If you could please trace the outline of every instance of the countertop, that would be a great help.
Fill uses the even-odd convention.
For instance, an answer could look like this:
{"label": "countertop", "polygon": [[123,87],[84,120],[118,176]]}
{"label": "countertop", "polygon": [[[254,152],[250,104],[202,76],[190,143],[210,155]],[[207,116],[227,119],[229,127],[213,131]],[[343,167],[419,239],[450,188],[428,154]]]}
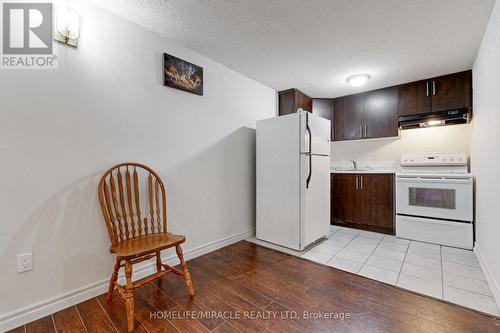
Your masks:
{"label": "countertop", "polygon": [[331,168],[331,173],[356,174],[394,174],[398,171],[396,169],[388,168],[373,168],[361,167],[357,169],[349,168]]}

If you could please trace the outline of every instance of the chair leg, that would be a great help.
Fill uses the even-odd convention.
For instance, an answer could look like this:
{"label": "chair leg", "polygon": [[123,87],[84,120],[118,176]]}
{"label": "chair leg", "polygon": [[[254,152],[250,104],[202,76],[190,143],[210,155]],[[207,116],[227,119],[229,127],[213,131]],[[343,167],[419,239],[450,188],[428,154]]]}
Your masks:
{"label": "chair leg", "polygon": [[129,259],[125,263],[125,275],[126,279],[125,294],[124,300],[126,309],[127,325],[128,332],[134,331],[134,304],[132,282],[132,265]]}
{"label": "chair leg", "polygon": [[162,268],[161,256],[160,252],[156,252],[156,268],[157,272],[160,272]]}
{"label": "chair leg", "polygon": [[[160,272],[162,269],[161,255],[159,251],[157,252],[156,253],[156,268],[157,272]],[[156,281],[157,286],[161,288],[162,283],[162,279],[157,279]]]}
{"label": "chair leg", "polygon": [[183,256],[183,252],[180,246],[181,245],[176,245],[176,252],[179,258],[183,273],[184,279],[185,279],[189,294],[194,297],[195,293],[192,283],[189,271],[188,270],[186,262],[184,260]]}
{"label": "chair leg", "polygon": [[118,272],[120,267],[121,260],[116,259],[116,264],[115,262],[114,270],[109,283],[108,292],[106,297],[106,301],[110,301],[112,298],[113,293],[118,276]]}

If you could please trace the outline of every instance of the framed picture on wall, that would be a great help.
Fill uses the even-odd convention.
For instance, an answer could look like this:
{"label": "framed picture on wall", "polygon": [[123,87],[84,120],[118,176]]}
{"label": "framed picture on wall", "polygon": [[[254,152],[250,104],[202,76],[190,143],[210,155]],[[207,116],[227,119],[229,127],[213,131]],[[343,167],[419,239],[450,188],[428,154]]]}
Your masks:
{"label": "framed picture on wall", "polygon": [[164,53],[164,86],[166,86],[182,90],[199,95],[203,95],[203,68],[201,67],[181,59],[166,53]]}

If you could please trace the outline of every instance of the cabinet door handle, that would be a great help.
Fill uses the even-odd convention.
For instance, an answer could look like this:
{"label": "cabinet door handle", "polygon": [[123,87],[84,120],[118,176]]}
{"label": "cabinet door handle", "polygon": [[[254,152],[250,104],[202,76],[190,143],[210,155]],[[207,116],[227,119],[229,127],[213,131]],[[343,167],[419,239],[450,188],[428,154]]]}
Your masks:
{"label": "cabinet door handle", "polygon": [[363,187],[363,176],[360,176],[360,188],[362,191]]}
{"label": "cabinet door handle", "polygon": [[436,94],[436,85],[435,81],[432,81],[432,93],[434,97]]}
{"label": "cabinet door handle", "polygon": [[364,137],[367,138],[367,125],[365,125],[364,128]]}
{"label": "cabinet door handle", "polygon": [[426,97],[430,96],[429,95],[429,83],[427,80],[426,85]]}
{"label": "cabinet door handle", "polygon": [[358,176],[356,176],[355,185],[355,189],[358,190],[359,188],[359,180]]}
{"label": "cabinet door handle", "polygon": [[363,127],[361,124],[360,129],[360,138],[363,138]]}

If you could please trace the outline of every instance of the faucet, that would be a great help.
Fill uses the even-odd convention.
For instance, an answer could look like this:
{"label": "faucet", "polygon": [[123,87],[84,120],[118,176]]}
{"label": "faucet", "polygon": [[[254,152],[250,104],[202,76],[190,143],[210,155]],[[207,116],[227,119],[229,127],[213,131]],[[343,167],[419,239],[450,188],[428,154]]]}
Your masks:
{"label": "faucet", "polygon": [[357,162],[353,160],[349,160],[352,162],[354,170],[355,169],[356,171],[357,167]]}

